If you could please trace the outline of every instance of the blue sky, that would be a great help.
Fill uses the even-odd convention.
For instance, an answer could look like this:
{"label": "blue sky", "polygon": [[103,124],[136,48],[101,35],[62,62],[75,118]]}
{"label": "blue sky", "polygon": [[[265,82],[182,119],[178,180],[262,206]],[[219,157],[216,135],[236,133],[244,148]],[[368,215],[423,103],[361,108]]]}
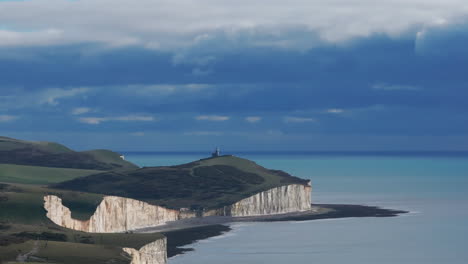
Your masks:
{"label": "blue sky", "polygon": [[315,1],[295,0],[290,2],[257,0],[241,2],[200,0],[195,4],[189,0],[177,1],[80,0],[76,1],[48,0],[0,1],[0,134],[24,139],[57,141],[77,149],[108,148],[119,150],[205,150],[217,145],[230,150],[468,150],[468,5],[467,1],[451,0],[446,2],[410,0],[406,1]]}

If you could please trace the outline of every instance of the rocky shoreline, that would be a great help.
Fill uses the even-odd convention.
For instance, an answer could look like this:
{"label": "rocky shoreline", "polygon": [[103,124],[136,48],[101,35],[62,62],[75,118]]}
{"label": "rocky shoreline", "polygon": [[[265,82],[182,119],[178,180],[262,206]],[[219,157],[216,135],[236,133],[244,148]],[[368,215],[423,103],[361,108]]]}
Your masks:
{"label": "rocky shoreline", "polygon": [[236,217],[223,217],[217,216],[198,218],[185,219],[150,228],[136,230],[133,232],[141,232],[145,233],[154,232],[161,232],[167,237],[168,241],[167,250],[169,258],[193,250],[190,248],[181,248],[203,239],[218,236],[231,230],[228,224],[239,222],[263,222],[286,221],[305,221],[323,219],[350,218],[351,217],[393,217],[409,212],[401,210],[386,209],[374,206],[339,204],[314,204],[310,211],[264,216]]}

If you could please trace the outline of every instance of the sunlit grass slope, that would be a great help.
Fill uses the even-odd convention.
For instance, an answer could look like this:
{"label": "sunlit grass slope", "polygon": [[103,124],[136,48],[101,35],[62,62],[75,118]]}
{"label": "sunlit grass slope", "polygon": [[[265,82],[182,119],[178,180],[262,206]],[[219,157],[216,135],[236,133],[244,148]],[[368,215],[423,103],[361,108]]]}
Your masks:
{"label": "sunlit grass slope", "polygon": [[101,170],[128,169],[137,168],[137,166],[121,158],[121,154],[107,150],[94,150],[82,152],[77,152],[57,143],[49,142],[38,142],[21,140],[4,137],[0,137],[0,163],[7,164],[38,166],[64,168],[87,169]]}
{"label": "sunlit grass slope", "polygon": [[48,184],[60,182],[70,180],[74,178],[95,174],[101,171],[95,170],[69,169],[70,168],[56,168],[36,166],[19,165],[11,164],[0,164],[0,182],[20,183],[31,184]]}

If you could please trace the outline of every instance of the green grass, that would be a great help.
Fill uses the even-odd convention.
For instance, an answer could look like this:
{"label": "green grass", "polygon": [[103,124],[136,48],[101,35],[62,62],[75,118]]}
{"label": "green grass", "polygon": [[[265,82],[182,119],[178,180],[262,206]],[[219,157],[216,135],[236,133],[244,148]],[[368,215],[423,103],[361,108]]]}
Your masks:
{"label": "green grass", "polygon": [[108,164],[114,164],[119,165],[126,169],[138,168],[139,167],[121,158],[121,154],[108,150],[102,149],[98,149],[96,150],[92,150],[80,152],[93,156],[96,160]]}
{"label": "green grass", "polygon": [[283,172],[266,169],[248,160],[232,156],[224,156],[216,158],[211,158],[177,166],[165,167],[148,167],[132,170],[103,172],[99,174],[74,179],[69,181],[56,184],[51,186],[55,188],[127,197],[171,208],[178,208],[187,207],[195,210],[221,208],[219,207],[230,205],[242,199],[257,193],[276,187],[289,184],[307,184],[306,180],[300,179]]}
{"label": "green grass", "polygon": [[160,233],[147,233],[143,234],[123,233],[106,234],[88,233],[62,228],[51,222],[46,216],[43,198],[45,194],[53,194],[61,197],[65,205],[70,207],[73,218],[81,219],[76,213],[81,211],[83,219],[88,219],[102,199],[103,195],[51,189],[43,186],[20,184],[9,184],[1,183],[0,188],[0,263],[14,263],[17,255],[31,251],[36,240],[40,251],[32,256],[39,258],[32,260],[44,263],[61,263],[65,264],[86,263],[93,264],[116,263],[129,263],[129,258],[122,253],[122,247],[128,247],[138,249],[145,245],[163,237]]}
{"label": "green grass", "polygon": [[63,145],[57,143],[41,141],[42,142],[28,141],[22,140],[5,137],[0,137],[0,151],[8,151],[20,148],[31,147],[31,146],[41,150],[52,153],[58,153],[73,152],[72,150]]}
{"label": "green grass", "polygon": [[85,263],[94,264],[105,264],[109,263],[122,264],[126,264],[130,262],[129,258],[123,256],[121,247],[103,245],[99,245],[76,243],[49,241],[50,242],[40,241],[39,246],[39,252],[33,256],[55,263],[74,264],[81,264]]}
{"label": "green grass", "polygon": [[[122,248],[127,247],[138,249],[149,243],[164,237],[161,233],[88,233],[61,228],[51,223],[43,225],[22,225],[14,224],[6,231],[0,232],[0,245],[3,244],[0,248],[0,263],[9,262],[13,263],[18,255],[26,253],[37,247],[38,252],[33,254],[33,260],[37,258],[48,263],[62,263],[66,264],[83,263],[95,264],[108,263],[129,263],[129,258],[123,254]],[[13,238],[17,241],[5,245],[5,241],[9,238]],[[48,237],[44,237],[44,233],[50,234]]]}
{"label": "green grass", "polygon": [[27,241],[27,242],[16,244],[11,244],[7,246],[0,246],[0,263],[16,263],[14,261],[18,255],[19,254],[23,254],[32,250],[34,243],[33,241]]}
{"label": "green grass", "polygon": [[[138,249],[147,244],[164,237],[163,235],[158,233],[150,234],[126,234],[122,233],[116,234],[103,234],[87,233],[70,230],[51,230],[57,233],[66,235],[67,241],[40,240],[32,239],[18,243],[14,243],[4,246],[0,246],[0,263],[9,262],[13,263],[18,255],[31,251],[36,246],[39,252],[33,254],[33,260],[36,258],[47,263],[80,264],[83,263],[91,264],[117,263],[130,263],[130,258],[123,253],[122,248],[127,247]],[[45,228],[43,227],[33,226],[21,227],[39,232]],[[8,236],[16,237],[20,233],[14,233],[10,232],[9,234],[4,234],[3,237]],[[0,232],[0,241],[3,236]]]}
{"label": "green grass", "polygon": [[99,170],[103,171],[117,169],[133,169],[139,167],[122,159],[120,154],[107,150],[93,150],[81,152],[74,151],[60,144],[52,142],[37,142],[21,140],[4,137],[0,137],[0,163],[7,164],[38,166],[60,168],[68,168],[94,170]]}
{"label": "green grass", "polygon": [[72,212],[72,217],[81,220],[87,220],[95,212],[96,208],[102,200],[103,196],[99,194],[84,193],[61,190],[56,190],[40,186],[17,184],[9,184],[0,190],[0,222],[13,223],[21,223],[25,224],[42,225],[49,223],[50,221],[46,216],[46,210],[43,208],[44,202],[43,196],[51,194],[61,197],[65,206],[69,207]]}
{"label": "green grass", "polygon": [[1,263],[15,263],[16,258],[19,254],[23,254],[30,251],[36,246],[39,252],[33,254],[31,259],[33,259],[41,263],[47,263],[80,264],[84,263],[91,264],[103,264],[108,263],[127,264],[131,261],[127,256],[123,256],[121,247],[112,246],[76,243],[38,240],[38,241],[31,240],[18,244],[13,244],[6,246],[0,248],[0,259]]}
{"label": "green grass", "polygon": [[48,184],[60,182],[70,180],[79,177],[86,176],[102,172],[103,171],[91,170],[74,169],[62,168],[55,168],[35,166],[18,165],[10,164],[0,164],[0,182],[20,183],[29,184]]}

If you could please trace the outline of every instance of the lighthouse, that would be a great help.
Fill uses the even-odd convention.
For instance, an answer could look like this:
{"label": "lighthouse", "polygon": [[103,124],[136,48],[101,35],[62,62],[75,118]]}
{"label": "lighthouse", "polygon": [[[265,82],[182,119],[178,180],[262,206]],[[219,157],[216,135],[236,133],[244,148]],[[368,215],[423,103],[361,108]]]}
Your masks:
{"label": "lighthouse", "polygon": [[215,151],[212,153],[212,157],[219,157],[220,155],[220,151],[219,147],[216,147]]}

